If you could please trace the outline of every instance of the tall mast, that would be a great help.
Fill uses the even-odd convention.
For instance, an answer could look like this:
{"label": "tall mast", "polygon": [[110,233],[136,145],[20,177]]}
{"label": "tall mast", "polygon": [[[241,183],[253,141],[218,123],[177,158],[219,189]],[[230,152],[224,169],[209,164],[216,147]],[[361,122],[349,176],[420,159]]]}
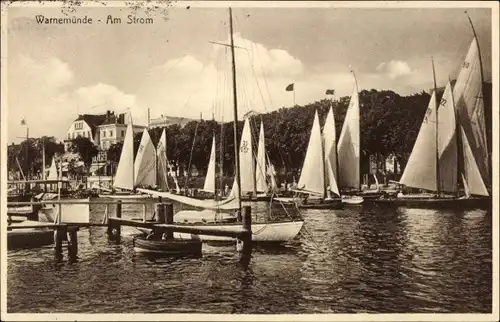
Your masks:
{"label": "tall mast", "polygon": [[239,209],[241,212],[241,184],[240,165],[238,144],[237,131],[238,112],[237,111],[237,99],[236,76],[235,54],[234,47],[233,31],[232,10],[230,6],[229,10],[229,14],[230,42],[231,46],[232,66],[233,97],[234,119],[233,127],[234,131],[234,140],[235,162],[235,171],[237,183],[237,192]]}
{"label": "tall mast", "polygon": [[338,182],[339,178],[339,165],[338,156],[337,143],[336,126],[335,119],[335,115],[333,111],[333,105],[331,102],[331,108],[334,121],[333,125],[334,125],[335,141],[334,149],[335,155],[335,159],[336,163],[335,166],[336,166],[335,177],[336,182]]}
{"label": "tall mast", "polygon": [[[480,66],[481,84],[481,90],[480,99],[483,99],[483,106],[484,104],[484,80],[483,67],[480,48],[479,43],[475,29],[471,19],[466,10],[465,13],[467,16],[471,26],[476,43],[478,52],[479,62]],[[491,160],[488,149],[486,146],[486,153],[488,165],[488,171],[490,176],[492,172],[492,166],[490,160]]]}
{"label": "tall mast", "polygon": [[436,78],[433,58],[431,56],[433,74],[434,86],[435,108],[436,112],[435,125],[435,140],[436,148],[435,152],[436,170],[436,191],[438,196],[440,196],[440,176],[439,159],[438,132],[439,128],[438,115],[439,106],[437,96],[437,91]]}
{"label": "tall mast", "polygon": [[42,179],[45,180],[46,180],[45,171],[46,164],[45,163],[45,141],[43,137],[42,138]]}
{"label": "tall mast", "polygon": [[[322,131],[321,138],[322,138],[321,143],[322,149],[321,149],[323,165],[323,174],[322,172],[324,185],[323,190],[323,199],[326,199],[327,195],[327,191],[326,166],[326,158],[325,147],[324,132]],[[318,116],[318,123],[319,121],[319,114]],[[316,109],[316,114],[318,114],[317,111]],[[314,123],[313,126],[314,128]],[[324,131],[324,126],[323,129]],[[312,131],[311,134],[312,136]]]}
{"label": "tall mast", "polygon": [[459,190],[460,184],[459,184],[461,176],[461,162],[460,162],[462,154],[461,151],[461,141],[460,139],[461,135],[461,131],[459,117],[459,111],[456,107],[455,102],[453,90],[451,83],[451,79],[449,78],[450,89],[452,101],[452,105],[453,109],[455,112],[455,132],[457,148],[457,171],[456,176],[457,174],[456,183],[456,195],[458,198],[459,194]]}
{"label": "tall mast", "polygon": [[132,116],[130,110],[129,111],[129,116],[132,133],[132,154],[133,158],[132,171],[132,179],[133,183],[132,190],[135,191],[135,166],[134,147],[134,134],[133,127]]}
{"label": "tall mast", "polygon": [[[357,96],[358,94],[358,105],[360,104],[359,99],[359,89],[357,79],[354,70],[351,70],[352,73],[355,81],[356,91]],[[361,182],[360,173],[358,173],[358,186],[357,188],[359,192],[361,189]],[[357,148],[358,150],[358,154],[360,157],[360,148],[359,144]],[[359,170],[360,168],[360,160],[359,158],[358,165],[357,164]],[[360,120],[359,117],[357,121],[359,125]],[[360,139],[360,144],[361,142],[361,137]],[[360,135],[360,133],[357,134]],[[352,100],[352,97],[351,98]],[[358,109],[359,111],[359,108]]]}
{"label": "tall mast", "polygon": [[[213,146],[212,144],[214,151],[213,150],[214,156],[214,190],[214,200],[217,200],[217,179],[216,172],[217,174],[216,163],[217,165],[216,159],[217,161],[216,154],[216,136],[215,125],[213,128]],[[215,122],[214,113],[212,113],[212,121]],[[209,160],[209,165],[211,161],[212,160]]]}

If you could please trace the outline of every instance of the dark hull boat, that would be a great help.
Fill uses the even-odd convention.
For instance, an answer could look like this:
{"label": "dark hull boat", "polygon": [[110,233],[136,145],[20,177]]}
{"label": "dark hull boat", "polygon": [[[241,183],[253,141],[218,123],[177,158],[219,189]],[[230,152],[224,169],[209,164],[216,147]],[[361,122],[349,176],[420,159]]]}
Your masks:
{"label": "dark hull boat", "polygon": [[52,245],[54,241],[54,234],[53,230],[44,228],[29,228],[25,229],[20,229],[8,231],[7,236],[7,246],[8,250],[19,249],[35,248],[45,246]]}
{"label": "dark hull boat", "polygon": [[492,198],[484,197],[456,198],[450,197],[446,198],[446,197],[439,198],[435,197],[421,198],[413,198],[397,197],[395,198],[382,198],[370,201],[379,205],[398,207],[420,208],[435,209],[455,209],[459,210],[472,209],[491,209],[492,205]]}
{"label": "dark hull boat", "polygon": [[143,234],[135,237],[133,240],[133,247],[136,252],[160,255],[181,256],[201,256],[202,250],[202,241],[194,235],[191,235],[191,239],[169,239],[167,240],[159,238],[150,238],[149,240],[147,235]]}
{"label": "dark hull boat", "polygon": [[332,199],[330,200],[309,200],[305,201],[303,200],[297,204],[297,207],[303,209],[342,209],[344,208],[344,204],[341,199]]}

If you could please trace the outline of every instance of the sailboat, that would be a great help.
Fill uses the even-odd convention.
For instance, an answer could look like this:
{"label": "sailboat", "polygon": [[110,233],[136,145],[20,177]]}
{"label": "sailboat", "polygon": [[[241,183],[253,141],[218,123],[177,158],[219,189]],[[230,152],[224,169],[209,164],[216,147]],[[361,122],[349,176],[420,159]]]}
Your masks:
{"label": "sailboat", "polygon": [[[376,202],[419,207],[446,208],[450,207],[462,209],[467,208],[482,208],[491,206],[491,200],[485,183],[488,178],[488,154],[486,144],[486,134],[484,124],[484,109],[479,48],[476,36],[474,31],[474,38],[453,89],[449,80],[439,106],[437,103],[435,75],[434,79],[434,90],[423,122],[412,152],[400,181],[403,185],[433,192],[420,195],[406,195],[400,194],[397,198],[381,199]],[[459,189],[461,182],[463,189]]]}
{"label": "sailboat", "polygon": [[[239,211],[241,214],[242,204],[241,195],[242,189],[240,160],[240,156],[237,141],[237,125],[238,115],[236,81],[236,72],[234,48],[232,11],[229,7],[230,49],[231,47],[232,67],[233,105],[234,113],[234,144],[236,179],[231,192],[227,198],[220,201],[212,200],[201,200],[173,194],[166,192],[160,192],[152,190],[140,189],[136,190],[156,196],[163,197],[195,207],[206,209],[197,213],[201,216],[204,211],[209,210],[215,211],[215,216],[221,211]],[[288,241],[296,237],[302,228],[304,221],[301,220],[297,221],[289,221],[256,223],[252,222],[252,231],[255,232],[251,239],[255,242],[275,242],[279,243]],[[205,227],[209,226],[229,229],[235,225],[241,225],[241,223],[225,223],[211,222],[213,223],[199,224],[199,226]],[[234,240],[233,238],[227,237],[210,236],[200,235],[200,239],[204,241],[213,240]],[[186,234],[180,233],[174,233],[174,237],[181,238],[186,238]],[[177,221],[178,213],[174,217],[174,221]],[[242,143],[245,138],[244,132],[242,138]],[[192,214],[196,215],[194,210]]]}
{"label": "sailboat", "polygon": [[155,157],[154,147],[152,143],[146,128],[145,128],[137,156],[134,163],[133,138],[134,135],[132,122],[131,119],[127,127],[120,157],[113,184],[113,188],[117,189],[121,189],[121,191],[108,194],[99,194],[99,197],[118,199],[135,199],[150,198],[150,195],[139,193],[133,193],[134,189],[140,184],[150,185],[155,184],[156,178],[155,170],[156,166],[156,162],[151,162],[151,156]]}
{"label": "sailboat", "polygon": [[[324,138],[321,132],[318,114],[316,110],[315,113],[309,141],[297,188],[293,191],[305,197],[299,199],[295,198],[275,198],[277,202],[288,203],[295,202],[299,208],[317,208],[336,209],[343,207],[341,198],[334,198],[330,196],[331,191],[338,194],[338,190],[329,157],[326,157],[325,149],[330,153],[331,143],[327,149]],[[327,187],[327,182],[330,185]]]}
{"label": "sailboat", "polygon": [[336,178],[339,178],[338,154],[337,150],[336,137],[335,119],[332,104],[326,118],[323,130],[323,134],[325,154],[325,178],[329,183],[327,190],[340,197],[343,203],[349,205],[360,205],[364,200],[361,196],[342,195],[339,189]]}
{"label": "sailboat", "polygon": [[[240,142],[239,155],[240,163],[242,169],[248,169],[248,171],[243,172],[241,175],[241,183],[242,201],[268,201],[272,198],[267,192],[266,163],[265,142],[263,124],[261,121],[256,164],[255,164],[253,156],[254,156],[253,150],[252,139],[249,117],[245,121]],[[232,191],[235,191],[237,183],[236,177],[234,180]]]}
{"label": "sailboat", "polygon": [[[383,193],[378,190],[364,191],[361,190],[360,174],[360,154],[361,150],[360,123],[360,108],[358,84],[354,71],[352,71],[354,79],[354,87],[344,121],[337,146],[338,166],[337,175],[338,173],[338,184],[342,192],[343,197],[346,202],[350,201],[357,203],[362,200],[359,198],[367,199],[380,197]],[[350,195],[354,197],[349,198]]]}

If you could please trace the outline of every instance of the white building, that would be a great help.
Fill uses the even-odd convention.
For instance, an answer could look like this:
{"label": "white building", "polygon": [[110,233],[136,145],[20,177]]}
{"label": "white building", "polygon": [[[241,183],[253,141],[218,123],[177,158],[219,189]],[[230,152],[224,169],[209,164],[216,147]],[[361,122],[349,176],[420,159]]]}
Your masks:
{"label": "white building", "polygon": [[[65,147],[65,151],[67,151],[71,145],[71,140],[79,137],[86,137],[87,138],[101,149],[106,150],[113,144],[124,140],[125,133],[127,125],[125,121],[125,114],[121,114],[117,115],[113,112],[107,111],[106,114],[97,115],[87,114],[79,115],[77,119],[73,121],[68,130],[64,143]],[[135,125],[133,127],[135,133],[142,132],[145,126]]]}

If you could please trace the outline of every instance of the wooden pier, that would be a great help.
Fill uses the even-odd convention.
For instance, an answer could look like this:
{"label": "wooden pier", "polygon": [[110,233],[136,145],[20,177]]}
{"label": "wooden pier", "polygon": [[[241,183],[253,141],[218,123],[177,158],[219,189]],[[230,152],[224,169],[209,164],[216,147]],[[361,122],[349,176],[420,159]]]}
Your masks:
{"label": "wooden pier", "polygon": [[[173,234],[175,232],[192,234],[193,235],[208,235],[237,238],[237,249],[245,254],[251,253],[252,246],[251,215],[251,210],[250,206],[244,206],[242,210],[242,214],[237,214],[242,223],[241,227],[236,225],[230,229],[221,229],[216,226],[201,227],[196,223],[196,227],[185,224],[174,224],[173,204],[160,202],[155,203],[155,221],[147,220],[146,205],[153,203],[150,201],[124,201],[120,200],[112,201],[93,201],[87,200],[83,201],[51,200],[52,201],[24,202],[9,202],[7,206],[19,206],[75,204],[103,204],[107,205],[102,223],[91,223],[87,222],[77,223],[66,223],[58,221],[62,217],[59,215],[54,223],[29,221],[25,225],[23,222],[12,224],[9,216],[7,230],[10,231],[21,229],[31,229],[36,228],[53,230],[54,234],[54,243],[55,257],[60,260],[63,256],[63,241],[68,240],[68,254],[69,258],[76,258],[78,251],[78,238],[77,233],[81,228],[96,227],[107,227],[108,238],[119,243],[121,239],[121,227],[126,226],[149,229],[155,232],[164,233],[163,241],[175,240]],[[143,220],[129,219],[122,218],[122,204],[143,204]],[[109,216],[108,211],[110,205],[115,205],[115,212],[114,216]]]}

